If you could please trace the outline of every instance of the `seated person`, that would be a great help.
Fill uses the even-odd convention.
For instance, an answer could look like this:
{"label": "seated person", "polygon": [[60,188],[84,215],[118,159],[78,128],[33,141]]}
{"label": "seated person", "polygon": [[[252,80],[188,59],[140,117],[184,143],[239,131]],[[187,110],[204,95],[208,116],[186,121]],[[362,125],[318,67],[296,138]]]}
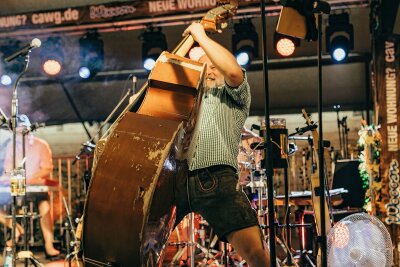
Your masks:
{"label": "seated person", "polygon": [[[26,185],[45,185],[50,178],[50,175],[53,169],[52,157],[52,153],[48,143],[44,140],[34,136],[34,135],[30,133],[25,135],[26,159],[25,163],[26,177]],[[53,243],[54,239],[53,226],[53,220],[50,213],[50,205],[48,193],[27,193],[27,200],[33,196],[38,204],[38,209],[40,216],[40,224],[44,240],[45,253],[47,257],[52,257],[60,255],[60,251],[54,248]],[[27,116],[22,114],[17,117],[17,133],[16,156],[16,163],[18,167],[22,160],[22,130],[31,125]],[[13,168],[13,150],[12,143],[9,143],[6,152],[4,163],[4,167],[5,173],[9,175]]]}

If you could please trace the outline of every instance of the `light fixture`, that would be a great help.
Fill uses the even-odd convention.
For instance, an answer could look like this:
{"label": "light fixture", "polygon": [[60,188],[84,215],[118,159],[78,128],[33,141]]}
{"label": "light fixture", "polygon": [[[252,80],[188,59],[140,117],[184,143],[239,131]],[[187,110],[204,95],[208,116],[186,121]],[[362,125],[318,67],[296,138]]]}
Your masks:
{"label": "light fixture", "polygon": [[285,57],[291,56],[296,50],[296,46],[297,48],[300,44],[300,39],[298,38],[282,34],[275,32],[274,37],[274,47],[280,56]]}
{"label": "light fixture", "polygon": [[253,59],[258,57],[258,35],[253,24],[250,19],[243,19],[238,23],[234,24],[234,33],[232,36],[232,51],[235,56],[237,61],[241,66],[245,67],[249,66]]}
{"label": "light fixture", "polygon": [[9,40],[8,42],[0,46],[0,52],[2,60],[1,59],[0,76],[0,83],[4,86],[11,86],[14,81],[18,75],[23,71],[24,65],[24,58],[22,57],[17,58],[10,62],[6,62],[4,59],[8,56],[15,52],[16,48],[21,47],[21,41],[17,40]]}
{"label": "light fixture", "polygon": [[61,37],[49,37],[45,42],[43,46],[40,51],[40,54],[42,62],[42,70],[46,75],[54,77],[59,75],[63,69],[64,57],[62,42]]}
{"label": "light fixture", "polygon": [[143,65],[145,69],[150,71],[154,66],[156,61],[159,56],[163,51],[167,50],[167,41],[165,36],[162,32],[160,27],[149,27],[139,36],[142,41],[142,59]]}
{"label": "light fixture", "polygon": [[346,13],[339,14],[333,14],[329,16],[329,24],[326,28],[326,50],[330,53],[332,61],[337,63],[344,62],[347,58],[350,50],[354,49],[354,32],[353,25],[349,23],[349,15]]}
{"label": "light fixture", "polygon": [[104,43],[97,31],[89,31],[86,35],[82,36],[79,40],[80,54],[79,59],[80,57],[80,64],[79,73],[80,77],[86,79],[94,76],[103,69],[104,61]]}

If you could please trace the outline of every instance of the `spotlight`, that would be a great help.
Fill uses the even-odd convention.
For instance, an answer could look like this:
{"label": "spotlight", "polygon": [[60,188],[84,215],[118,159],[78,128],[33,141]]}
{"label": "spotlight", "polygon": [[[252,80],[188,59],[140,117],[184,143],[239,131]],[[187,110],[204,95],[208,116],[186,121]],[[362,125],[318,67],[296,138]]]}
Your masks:
{"label": "spotlight", "polygon": [[243,19],[238,23],[234,24],[234,33],[232,36],[232,51],[235,56],[237,61],[240,65],[245,67],[249,66],[253,59],[258,57],[258,37],[257,33],[253,24],[252,24],[250,19]]}
{"label": "spotlight", "polygon": [[300,45],[300,41],[298,38],[286,35],[285,35],[275,32],[274,37],[274,47],[278,54],[284,57],[286,57],[290,56],[294,53],[296,48]]}
{"label": "spotlight", "polygon": [[103,69],[104,61],[104,43],[97,31],[91,31],[84,36],[79,39],[80,53],[80,66],[79,73],[80,77],[86,79],[94,76]]}
{"label": "spotlight", "polygon": [[155,28],[149,27],[139,36],[142,41],[142,55],[143,65],[145,69],[150,71],[154,66],[156,61],[159,56],[163,51],[167,50],[167,43],[165,35],[161,31],[160,27]]}
{"label": "spotlight", "polygon": [[347,57],[350,50],[354,49],[354,32],[353,25],[349,23],[349,16],[346,12],[341,14],[334,14],[329,16],[329,26],[326,27],[326,49],[331,55],[332,60],[337,63],[345,61]]}
{"label": "spotlight", "polygon": [[62,41],[60,37],[49,37],[46,41],[42,49],[40,54],[42,61],[42,69],[45,74],[49,76],[54,76],[52,77],[58,76],[61,72],[63,67],[62,65],[64,61],[64,54],[62,50]]}
{"label": "spotlight", "polygon": [[9,75],[5,74],[1,75],[0,79],[0,83],[5,86],[10,86],[12,83],[12,79]]}
{"label": "spotlight", "polygon": [[23,71],[24,65],[24,58],[22,57],[17,58],[11,62],[5,62],[5,58],[13,53],[14,53],[16,48],[21,47],[21,41],[17,40],[11,40],[7,42],[7,43],[0,46],[0,52],[2,60],[1,59],[0,76],[0,83],[5,86],[10,86],[13,82],[17,76],[19,74]]}

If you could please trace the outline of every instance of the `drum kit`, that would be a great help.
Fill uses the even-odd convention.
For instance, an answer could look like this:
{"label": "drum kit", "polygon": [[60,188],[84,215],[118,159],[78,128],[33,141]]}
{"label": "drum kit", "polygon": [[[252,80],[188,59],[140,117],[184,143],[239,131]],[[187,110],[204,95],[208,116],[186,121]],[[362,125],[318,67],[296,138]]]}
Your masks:
{"label": "drum kit", "polygon": [[[207,222],[198,214],[191,213],[174,229],[167,242],[163,250],[163,261],[161,266],[247,266],[245,261],[239,256],[229,244],[218,241],[218,237],[213,232],[213,230]],[[261,167],[262,153],[262,149],[258,149],[257,144],[262,145],[262,140],[259,136],[248,130],[244,129],[241,135],[238,157],[239,183],[243,190],[247,194],[252,205],[257,211],[259,222],[266,236],[267,208],[263,202],[257,200],[265,200],[267,193],[266,171]],[[69,239],[72,240],[70,250],[67,256],[69,260],[74,259],[73,263],[78,266],[83,266],[80,248],[81,242],[84,238],[82,232],[85,223],[83,218],[80,218],[76,231],[73,227],[74,223],[70,220],[71,234]],[[294,154],[298,148],[289,145],[289,155]]]}

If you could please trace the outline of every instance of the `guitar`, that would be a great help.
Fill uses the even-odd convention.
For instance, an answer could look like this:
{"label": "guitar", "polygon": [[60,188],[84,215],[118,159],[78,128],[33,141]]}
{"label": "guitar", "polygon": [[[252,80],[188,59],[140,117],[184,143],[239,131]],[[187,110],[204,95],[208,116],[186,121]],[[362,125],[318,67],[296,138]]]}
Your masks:
{"label": "guitar", "polygon": [[[323,192],[323,196],[320,191],[321,187],[319,173],[319,168],[323,168],[325,166],[319,166],[319,161],[317,156],[316,166],[317,166],[315,171],[311,176],[311,184],[312,200],[312,204],[314,212],[314,217],[318,236],[322,235],[321,228],[322,230],[321,223],[321,215],[320,211],[321,211],[320,201],[321,195],[324,197],[325,215],[324,213],[325,223],[325,235],[328,235],[332,225],[326,197],[325,192]],[[316,127],[312,127],[313,144],[313,148],[316,155],[318,155],[319,145],[318,147],[319,141],[319,136]],[[306,120],[306,124],[309,126],[314,126],[315,124],[309,117],[304,108],[302,110],[303,116]],[[317,262],[317,266],[320,266],[321,260],[321,250],[320,247],[318,251]]]}

